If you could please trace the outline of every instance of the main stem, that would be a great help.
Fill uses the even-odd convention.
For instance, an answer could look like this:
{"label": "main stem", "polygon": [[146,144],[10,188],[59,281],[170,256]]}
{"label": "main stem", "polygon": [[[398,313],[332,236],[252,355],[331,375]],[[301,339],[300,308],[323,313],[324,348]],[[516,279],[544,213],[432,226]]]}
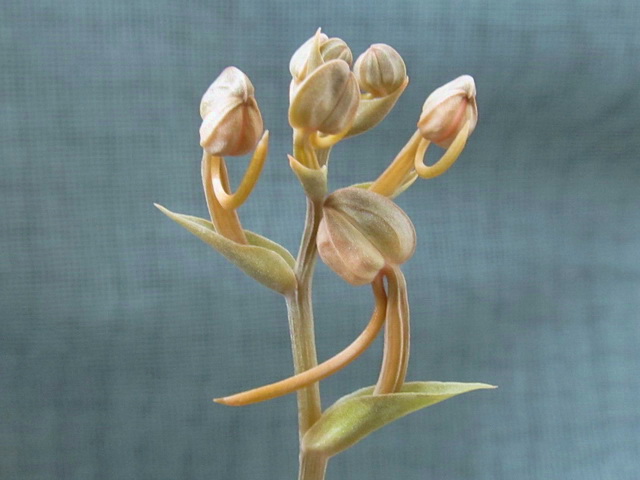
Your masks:
{"label": "main stem", "polygon": [[328,461],[326,457],[318,455],[317,453],[307,452],[301,452],[300,457],[300,469],[299,480],[324,480]]}
{"label": "main stem", "polygon": [[[286,296],[290,333],[295,374],[300,373],[316,366],[317,362],[314,328],[312,298],[312,282],[317,253],[316,236],[322,213],[321,202],[307,199],[307,212],[305,226],[295,269],[298,285],[295,291]],[[297,395],[300,439],[313,424],[317,421],[321,414],[321,406],[319,384],[315,383],[298,391]],[[311,480],[313,477],[304,477],[302,469],[300,479]]]}

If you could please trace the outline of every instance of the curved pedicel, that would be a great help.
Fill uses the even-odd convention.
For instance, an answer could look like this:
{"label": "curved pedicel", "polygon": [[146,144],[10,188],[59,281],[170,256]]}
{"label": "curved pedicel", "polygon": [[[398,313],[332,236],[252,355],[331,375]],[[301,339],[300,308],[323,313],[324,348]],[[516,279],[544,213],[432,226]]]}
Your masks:
{"label": "curved pedicel", "polygon": [[376,301],[375,308],[369,323],[363,332],[346,348],[338,354],[313,368],[299,374],[277,382],[240,393],[225,397],[214,399],[215,402],[231,406],[241,406],[264,401],[288,394],[317,382],[337,372],[349,364],[368,349],[377,336],[385,320],[385,316],[388,311],[387,304],[387,297],[384,290],[382,275],[380,275],[372,282],[372,287]]}
{"label": "curved pedicel", "polygon": [[406,280],[398,266],[383,270],[388,280],[389,295],[388,295],[384,342],[383,360],[378,381],[374,390],[374,395],[381,394],[396,393],[404,383],[408,366],[410,335],[410,322]]}
{"label": "curved pedicel", "polygon": [[249,165],[244,175],[236,192],[231,194],[221,178],[222,165],[224,162],[224,158],[216,156],[212,157],[211,179],[214,193],[218,201],[224,209],[229,210],[236,209],[243,204],[251,193],[257,182],[267,157],[269,141],[269,132],[267,129],[264,133],[255,150]]}
{"label": "curved pedicel", "polygon": [[434,165],[430,166],[424,164],[424,159],[427,149],[431,142],[425,139],[422,139],[416,151],[414,162],[414,167],[418,176],[426,179],[438,176],[446,172],[455,162],[463,151],[470,132],[471,122],[467,121],[443,155]]}

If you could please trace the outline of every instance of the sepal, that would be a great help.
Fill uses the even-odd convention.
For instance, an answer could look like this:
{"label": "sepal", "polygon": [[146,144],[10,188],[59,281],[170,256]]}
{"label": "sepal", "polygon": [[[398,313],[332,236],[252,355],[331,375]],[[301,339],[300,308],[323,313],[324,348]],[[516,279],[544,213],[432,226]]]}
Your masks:
{"label": "sepal", "polygon": [[397,101],[406,88],[409,80],[407,76],[401,86],[395,91],[386,96],[369,98],[362,96],[358,105],[354,122],[346,136],[351,137],[365,132],[375,127],[388,115],[395,105]]}

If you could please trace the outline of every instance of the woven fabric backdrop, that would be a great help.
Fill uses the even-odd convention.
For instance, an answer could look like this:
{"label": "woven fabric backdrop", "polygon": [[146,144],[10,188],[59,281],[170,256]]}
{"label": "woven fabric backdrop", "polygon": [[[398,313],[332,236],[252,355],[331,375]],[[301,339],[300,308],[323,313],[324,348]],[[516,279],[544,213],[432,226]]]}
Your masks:
{"label": "woven fabric backdrop", "polygon": [[[257,189],[240,212],[244,225],[296,250],[303,222],[305,199],[287,164],[291,135],[287,122],[289,57],[318,27],[347,41],[356,56],[374,42],[389,43],[404,56],[412,83],[394,111],[375,132],[346,141],[334,150],[329,177],[332,189],[376,178],[413,132],[423,101],[434,88],[466,72],[476,79],[481,120],[459,162],[442,178],[418,182],[397,200],[417,224],[419,249],[406,267],[413,326],[410,380],[485,381],[501,388],[461,396],[415,414],[376,433],[331,462],[327,479],[564,480],[636,479],[640,465],[640,187],[640,105],[640,4],[636,1],[365,1],[325,3],[292,1],[36,0],[3,2],[0,17],[0,479],[294,479],[297,469],[296,399],[292,396],[241,409],[214,405],[210,399],[281,378],[292,371],[285,308],[281,298],[242,275],[222,257],[153,208],[152,201],[184,213],[206,216],[199,176],[198,107],[201,94],[225,66],[234,64],[250,75],[272,141],[269,159]],[[316,276],[316,322],[319,356],[323,360],[347,345],[367,323],[372,303],[369,288],[351,288],[320,264]],[[322,384],[324,405],[376,380],[382,349],[379,341],[359,361]],[[241,158],[231,164],[231,176],[238,180],[247,162]]]}

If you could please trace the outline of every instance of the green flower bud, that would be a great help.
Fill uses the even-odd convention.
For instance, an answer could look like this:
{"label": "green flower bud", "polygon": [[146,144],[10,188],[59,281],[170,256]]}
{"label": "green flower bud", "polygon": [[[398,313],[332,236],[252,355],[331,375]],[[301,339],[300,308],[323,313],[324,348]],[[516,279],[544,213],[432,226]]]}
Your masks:
{"label": "green flower bud", "polygon": [[357,59],[354,66],[354,72],[358,80],[361,89],[372,94],[375,97],[384,97],[396,91],[404,83],[407,76],[405,63],[399,53],[389,45],[383,44],[373,44],[362,54]]}
{"label": "green flower bud", "polygon": [[388,198],[361,188],[348,187],[334,192],[326,198],[323,207],[323,216],[318,229],[317,244],[320,257],[331,269],[349,283],[355,285],[370,284],[384,267],[399,265],[405,262],[413,255],[416,244],[415,230],[411,221],[404,211]]}
{"label": "green flower bud", "polygon": [[469,122],[469,136],[477,124],[478,115],[475,83],[472,77],[468,75],[463,75],[440,87],[430,94],[426,100],[418,123],[418,127],[423,137],[428,140],[443,148],[448,148],[467,122]]}
{"label": "green flower bud", "polygon": [[310,132],[319,131],[326,134],[338,134],[352,124],[357,111],[360,95],[356,78],[345,61],[337,59],[328,62],[315,69],[304,81],[291,92],[291,102],[289,110],[289,121],[292,127]]}
{"label": "green flower bud", "polygon": [[200,111],[203,121],[200,128],[201,145],[210,155],[223,156],[232,156],[246,154],[254,149],[263,132],[263,123],[260,111],[254,96],[254,88],[248,77],[236,67],[227,67],[211,85],[205,93],[200,104]]}

